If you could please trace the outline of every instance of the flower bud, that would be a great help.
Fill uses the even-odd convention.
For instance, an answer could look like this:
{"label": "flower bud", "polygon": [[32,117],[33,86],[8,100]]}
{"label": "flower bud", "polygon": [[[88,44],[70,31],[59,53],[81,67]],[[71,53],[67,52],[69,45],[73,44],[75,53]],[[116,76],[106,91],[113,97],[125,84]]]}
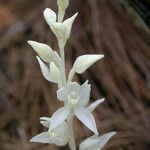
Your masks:
{"label": "flower bud", "polygon": [[104,57],[104,55],[81,55],[83,56],[79,56],[76,60],[74,64],[72,69],[77,73],[81,74],[85,72],[90,66],[100,59]]}
{"label": "flower bud", "polygon": [[42,59],[43,60],[46,62],[51,62],[53,57],[53,50],[47,45],[43,43],[41,43],[34,41],[28,41],[28,44],[32,45],[31,46],[38,54]]}
{"label": "flower bud", "polygon": [[46,79],[51,82],[53,82],[50,72],[50,71],[44,62],[37,56],[38,57],[36,57],[39,63],[42,73],[42,74],[45,78]]}
{"label": "flower bud", "polygon": [[61,74],[59,68],[54,64],[56,63],[52,62],[50,64],[50,70],[51,76],[53,80],[54,81],[58,83],[61,79]]}
{"label": "flower bud", "polygon": [[56,14],[53,10],[49,9],[51,8],[46,8],[43,13],[45,19],[48,25],[51,26],[51,24],[56,22],[56,17],[57,19]]}
{"label": "flower bud", "polygon": [[71,17],[63,22],[63,24],[66,28],[66,38],[69,39],[72,27],[72,25],[76,17],[77,17],[78,13],[75,14]]}
{"label": "flower bud", "polygon": [[57,4],[59,8],[59,9],[64,10],[69,6],[69,0],[57,0]]}

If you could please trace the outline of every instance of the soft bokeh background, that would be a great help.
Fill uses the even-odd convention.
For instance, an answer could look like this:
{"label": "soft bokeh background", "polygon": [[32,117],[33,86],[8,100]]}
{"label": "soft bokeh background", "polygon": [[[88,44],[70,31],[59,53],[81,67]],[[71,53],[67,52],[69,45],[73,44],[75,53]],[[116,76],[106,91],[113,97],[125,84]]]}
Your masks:
{"label": "soft bokeh background", "polygon": [[[106,97],[106,101],[102,105],[98,107],[94,113],[100,134],[113,130],[118,132],[105,148],[109,150],[150,150],[150,40],[149,36],[150,14],[149,8],[150,4],[150,0],[70,0],[71,4],[67,12],[66,18],[78,11],[79,15],[74,24],[71,38],[68,42],[66,49],[66,68],[69,69],[76,57],[82,54],[94,53],[99,54],[104,54],[105,58],[97,63],[82,75],[75,77],[78,82],[82,83],[88,78],[92,86],[91,102],[101,97]],[[0,150],[46,150],[50,149],[54,150],[61,149],[67,150],[68,147],[59,148],[54,145],[46,145],[29,143],[29,139],[45,129],[39,124],[39,117],[44,116],[50,116],[55,110],[59,108],[61,104],[56,99],[56,86],[46,81],[42,76],[37,62],[35,58],[36,54],[27,43],[27,40],[30,39],[49,44],[53,48],[57,51],[57,43],[55,38],[45,21],[42,14],[43,11],[47,6],[57,11],[56,0],[0,0]],[[74,127],[78,143],[92,133],[75,119]]]}

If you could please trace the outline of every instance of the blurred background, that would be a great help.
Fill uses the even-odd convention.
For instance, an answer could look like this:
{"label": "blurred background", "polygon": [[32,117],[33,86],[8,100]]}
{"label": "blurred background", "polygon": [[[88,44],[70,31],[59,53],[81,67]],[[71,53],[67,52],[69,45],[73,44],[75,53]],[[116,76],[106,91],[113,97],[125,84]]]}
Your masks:
{"label": "blurred background", "polygon": [[[150,36],[150,13],[149,8],[150,4],[150,0],[70,0],[70,6],[67,10],[66,18],[73,15],[78,10],[79,15],[73,26],[71,37],[66,47],[66,67],[69,71],[75,58],[82,54],[88,54],[93,53],[100,54],[104,54],[105,58],[98,62],[82,75],[75,77],[78,82],[82,83],[88,78],[92,85],[91,102],[101,97],[106,97],[106,101],[95,110],[94,114],[100,134],[110,131],[118,131],[117,135],[112,138],[110,142],[106,145],[105,149],[112,150],[150,150]],[[43,78],[38,64],[35,58],[36,54],[27,43],[27,40],[33,40],[49,44],[53,49],[58,50],[57,46],[57,42],[55,37],[44,20],[42,12],[48,6],[57,12],[56,0],[0,0],[0,149],[3,150],[55,150],[59,149],[64,150],[68,150],[68,146],[60,148],[54,145],[46,145],[29,143],[29,139],[40,132],[46,130],[39,124],[39,117],[44,116],[51,116],[55,110],[59,108],[62,104],[56,100],[56,86],[48,82]],[[75,118],[74,127],[76,136],[77,144],[92,133]]]}

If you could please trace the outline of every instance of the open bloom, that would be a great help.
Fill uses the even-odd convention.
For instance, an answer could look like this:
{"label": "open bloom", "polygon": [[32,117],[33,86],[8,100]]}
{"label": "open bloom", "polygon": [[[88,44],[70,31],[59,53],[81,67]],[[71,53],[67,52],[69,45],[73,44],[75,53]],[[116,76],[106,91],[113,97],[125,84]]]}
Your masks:
{"label": "open bloom", "polygon": [[105,145],[110,139],[110,138],[116,134],[116,132],[111,132],[107,133],[99,137],[100,136],[94,135],[88,138],[81,143],[79,147],[79,150],[102,150],[102,149]]}
{"label": "open bloom", "polygon": [[[30,142],[34,142],[45,143],[55,144],[59,146],[63,146],[66,145],[66,144],[68,140],[67,125],[65,121],[63,122],[57,127],[52,130],[45,132],[42,133],[37,135],[30,140]],[[48,128],[49,128],[49,127],[51,123],[51,118],[43,117],[39,119],[42,121],[40,121],[42,125],[43,125]]]}
{"label": "open bloom", "polygon": [[92,111],[96,108],[97,105],[101,103],[105,99],[99,100],[88,106],[89,101],[90,99],[90,95],[91,87],[88,83],[87,80],[85,83],[80,86],[78,83],[74,82],[72,82],[68,83],[67,87],[64,87],[57,91],[57,97],[60,101],[64,101],[65,106],[57,110],[52,116],[52,122],[50,126],[50,129],[52,129],[56,127],[70,115],[70,113],[72,113],[86,126],[92,131],[96,134],[98,134],[98,133],[95,121],[93,116],[91,112]]}

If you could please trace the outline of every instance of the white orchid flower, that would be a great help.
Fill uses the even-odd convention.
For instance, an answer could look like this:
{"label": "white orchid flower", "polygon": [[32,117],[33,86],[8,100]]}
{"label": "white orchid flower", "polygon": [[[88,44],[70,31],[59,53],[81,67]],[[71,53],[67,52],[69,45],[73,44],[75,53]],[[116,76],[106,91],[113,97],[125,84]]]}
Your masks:
{"label": "white orchid flower", "polygon": [[111,132],[107,133],[99,137],[100,136],[94,135],[88,138],[80,144],[79,149],[80,150],[102,150],[102,149],[105,145],[110,139],[110,138],[116,134],[116,132]]}
{"label": "white orchid flower", "polygon": [[[104,101],[104,99],[99,100],[95,102],[88,107],[87,108],[90,99],[90,95],[91,87],[88,83],[87,80],[85,83],[80,86],[78,83],[74,82],[70,82],[67,86],[68,87],[64,87],[57,91],[57,97],[60,101],[64,101],[64,102],[66,105],[57,110],[52,116],[52,123],[50,127],[51,129],[57,126],[63,121],[67,118],[71,111],[73,111],[73,114],[84,124],[92,131],[96,134],[98,134],[98,133],[95,121],[93,116],[91,112],[92,111],[96,108],[96,106]],[[59,120],[58,118],[59,116]]]}
{"label": "white orchid flower", "polygon": [[49,8],[47,8],[45,9],[43,14],[45,19],[47,23],[50,27],[53,32],[56,36],[58,40],[59,44],[60,47],[64,46],[66,43],[70,36],[72,25],[74,21],[78,14],[79,13],[77,13],[68,19],[61,23],[62,22],[57,22],[57,16],[55,12]]}
{"label": "white orchid flower", "polygon": [[[30,142],[34,142],[45,143],[55,144],[59,146],[63,146],[66,145],[66,144],[68,140],[67,126],[66,122],[62,122],[60,125],[52,130],[45,132],[42,133],[37,135],[30,140]],[[46,126],[44,127],[49,127],[49,126],[51,123],[51,118],[43,117],[39,119],[42,121],[40,121],[42,125]]]}

